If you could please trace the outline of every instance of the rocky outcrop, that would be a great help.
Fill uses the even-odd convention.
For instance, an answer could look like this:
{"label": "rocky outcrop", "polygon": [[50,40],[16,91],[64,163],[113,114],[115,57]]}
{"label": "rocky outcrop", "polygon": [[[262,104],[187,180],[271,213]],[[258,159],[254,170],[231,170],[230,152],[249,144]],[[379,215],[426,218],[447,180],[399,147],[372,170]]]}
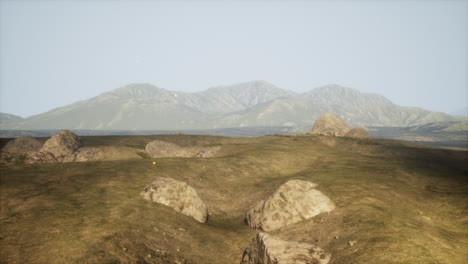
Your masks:
{"label": "rocky outcrop", "polygon": [[356,138],[364,139],[366,138],[370,138],[369,134],[368,133],[364,128],[360,127],[355,127],[357,128],[353,128],[345,134],[345,137]]}
{"label": "rocky outcrop", "polygon": [[1,149],[0,154],[0,162],[13,162],[21,164],[25,162],[29,162],[30,158],[33,157],[42,146],[42,143],[38,140],[32,137],[20,137],[6,143],[6,145]]}
{"label": "rocky outcrop", "polygon": [[35,156],[34,159],[39,162],[58,162],[75,161],[75,153],[82,145],[82,144],[78,136],[72,132],[68,130],[62,130],[47,140],[39,151]]}
{"label": "rocky outcrop", "polygon": [[20,137],[10,141],[2,148],[2,152],[6,153],[15,154],[30,154],[36,152],[40,150],[42,146],[42,143],[38,140],[32,137]]}
{"label": "rocky outcrop", "polygon": [[311,133],[316,135],[333,136],[344,136],[350,129],[341,119],[336,116],[332,114],[327,113],[322,115],[321,115],[317,121],[315,122],[313,127]]}
{"label": "rocky outcrop", "polygon": [[311,244],[292,241],[286,241],[268,234],[259,232],[248,247],[244,251],[240,264],[286,264],[290,263],[301,264],[327,264],[331,258],[330,254],[325,253],[322,249]]}
{"label": "rocky outcrop", "polygon": [[207,207],[200,198],[196,190],[184,182],[164,177],[158,177],[139,194],[145,199],[152,201],[171,207],[176,211],[188,216],[192,217],[196,220],[202,223],[206,222],[208,218],[208,214]]}
{"label": "rocky outcrop", "polygon": [[106,159],[106,155],[107,156],[105,152],[98,148],[90,147],[84,147],[79,149],[73,154],[74,156],[74,161],[79,162],[93,161],[102,160]]}
{"label": "rocky outcrop", "polygon": [[271,195],[266,199],[259,202],[252,207],[248,212],[245,219],[246,223],[253,229],[260,229],[264,231],[272,231],[298,222],[315,216],[324,212],[330,212],[335,208],[335,204],[326,196],[321,192],[315,189],[317,185],[311,182],[299,180],[291,180],[281,186]]}
{"label": "rocky outcrop", "polygon": [[180,147],[179,145],[169,142],[158,140],[154,140],[146,145],[145,149],[149,156],[153,158],[172,157],[214,157],[220,149],[220,147]]}
{"label": "rocky outcrop", "polygon": [[320,116],[319,119],[315,122],[311,132],[311,134],[327,136],[343,137],[358,138],[362,139],[366,138],[370,138],[369,134],[364,128],[360,127],[351,128],[339,118],[332,114],[327,113]]}

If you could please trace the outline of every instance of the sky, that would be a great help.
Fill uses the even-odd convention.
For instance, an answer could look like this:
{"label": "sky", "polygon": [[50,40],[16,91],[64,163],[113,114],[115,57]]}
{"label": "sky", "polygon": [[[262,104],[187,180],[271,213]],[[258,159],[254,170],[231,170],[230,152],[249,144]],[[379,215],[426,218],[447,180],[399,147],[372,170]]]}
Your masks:
{"label": "sky", "polygon": [[87,99],[130,83],[145,82],[170,90],[194,92],[220,85],[226,85],[256,80],[265,80],[284,89],[301,92],[332,83],[382,95],[399,105],[421,107],[433,111],[453,112],[468,106],[468,0],[418,1],[391,0],[311,1],[122,1],[103,0],[99,1],[58,0],[16,1],[0,0],[0,111],[25,117],[37,114],[81,100]]}

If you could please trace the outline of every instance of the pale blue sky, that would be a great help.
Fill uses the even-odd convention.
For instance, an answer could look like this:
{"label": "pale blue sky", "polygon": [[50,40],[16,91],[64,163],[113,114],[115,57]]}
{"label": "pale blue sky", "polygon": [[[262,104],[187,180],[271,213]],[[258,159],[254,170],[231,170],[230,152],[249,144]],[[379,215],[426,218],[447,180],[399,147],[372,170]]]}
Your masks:
{"label": "pale blue sky", "polygon": [[362,91],[382,94],[397,104],[449,112],[468,106],[468,1],[257,1],[253,3],[229,1],[177,1],[173,2],[139,1],[10,1],[0,0],[0,111],[25,117],[89,98],[129,83],[148,82],[165,89],[184,91],[200,91],[212,86],[230,84],[254,80],[266,80],[282,88],[300,92],[331,83],[356,88]]}

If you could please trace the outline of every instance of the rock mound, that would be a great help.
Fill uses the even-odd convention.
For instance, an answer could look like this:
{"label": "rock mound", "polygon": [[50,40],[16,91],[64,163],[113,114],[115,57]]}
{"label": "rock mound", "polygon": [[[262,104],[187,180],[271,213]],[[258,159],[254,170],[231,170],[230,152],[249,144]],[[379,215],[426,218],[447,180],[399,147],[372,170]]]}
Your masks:
{"label": "rock mound", "polygon": [[330,212],[335,208],[335,204],[326,196],[315,188],[316,184],[310,182],[299,180],[291,180],[281,186],[271,195],[266,199],[259,202],[252,207],[248,212],[245,219],[246,223],[253,229],[260,229],[264,231],[272,231],[301,221],[315,216],[324,212]]}
{"label": "rock mound", "polygon": [[350,129],[341,119],[334,115],[329,113],[328,113],[321,115],[317,121],[315,122],[313,127],[311,133],[316,135],[333,136],[343,136],[347,133],[348,133]]}
{"label": "rock mound", "polygon": [[79,149],[74,153],[74,161],[79,162],[102,160],[106,159],[106,153],[98,148],[88,147],[84,147]]}
{"label": "rock mound", "polygon": [[40,150],[42,146],[42,143],[38,140],[32,137],[26,136],[28,137],[20,137],[8,142],[2,149],[2,152],[6,153],[17,154],[30,154],[36,152]]}
{"label": "rock mound", "polygon": [[196,220],[202,223],[206,222],[208,218],[208,212],[206,206],[197,194],[196,190],[184,182],[175,180],[171,178],[162,177],[158,177],[139,194],[145,199],[156,202],[171,207],[176,211],[188,216],[192,217]]}
{"label": "rock mound", "polygon": [[327,264],[331,258],[330,254],[325,253],[322,249],[311,244],[292,241],[286,241],[268,234],[266,233],[258,233],[251,243],[245,250],[240,264],[284,264],[288,263],[305,264]]}
{"label": "rock mound", "polygon": [[82,144],[78,136],[72,132],[68,130],[62,130],[56,134],[46,141],[35,157],[36,161],[43,162],[49,162],[53,161],[57,162],[68,161],[74,161],[75,157],[75,153],[82,145]]}
{"label": "rock mound", "polygon": [[345,134],[345,137],[356,138],[364,139],[366,138],[370,138],[369,134],[368,133],[364,128],[360,127],[355,127],[357,128],[353,128]]}
{"label": "rock mound", "polygon": [[220,147],[181,147],[174,143],[158,140],[154,140],[146,145],[145,149],[149,156],[153,158],[170,157],[214,157],[220,149]]}
{"label": "rock mound", "polygon": [[154,140],[146,145],[145,149],[148,154],[153,158],[164,157],[180,157],[184,155],[184,148],[181,147],[176,144],[169,142],[158,140]]}

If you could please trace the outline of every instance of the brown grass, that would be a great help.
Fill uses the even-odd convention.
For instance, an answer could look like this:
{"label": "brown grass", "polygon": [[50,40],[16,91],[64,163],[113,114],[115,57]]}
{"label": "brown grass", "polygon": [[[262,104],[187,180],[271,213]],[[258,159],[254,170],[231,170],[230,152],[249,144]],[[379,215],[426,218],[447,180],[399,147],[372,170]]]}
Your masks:
{"label": "brown grass", "polygon": [[[256,138],[233,138],[181,135],[150,136],[83,137],[86,146],[126,147],[142,152],[146,143],[155,139],[167,140],[182,146],[222,146],[222,158],[171,158],[151,159],[138,156],[133,159],[79,163],[10,165],[1,167],[0,190],[1,220],[0,241],[0,263],[239,263],[243,251],[257,232],[244,224],[243,219],[249,207],[272,192],[280,185],[290,179],[309,180],[318,184],[318,189],[330,197],[338,207],[330,213],[307,220],[274,233],[283,238],[314,243],[332,254],[332,263],[466,263],[468,256],[468,223],[467,152],[426,148],[420,145],[390,140],[359,140],[310,136],[271,136]],[[146,201],[137,194],[158,175],[185,181],[195,188],[208,207],[210,216],[207,224],[202,224],[165,206]],[[347,245],[350,240],[358,241],[352,246]]]}

